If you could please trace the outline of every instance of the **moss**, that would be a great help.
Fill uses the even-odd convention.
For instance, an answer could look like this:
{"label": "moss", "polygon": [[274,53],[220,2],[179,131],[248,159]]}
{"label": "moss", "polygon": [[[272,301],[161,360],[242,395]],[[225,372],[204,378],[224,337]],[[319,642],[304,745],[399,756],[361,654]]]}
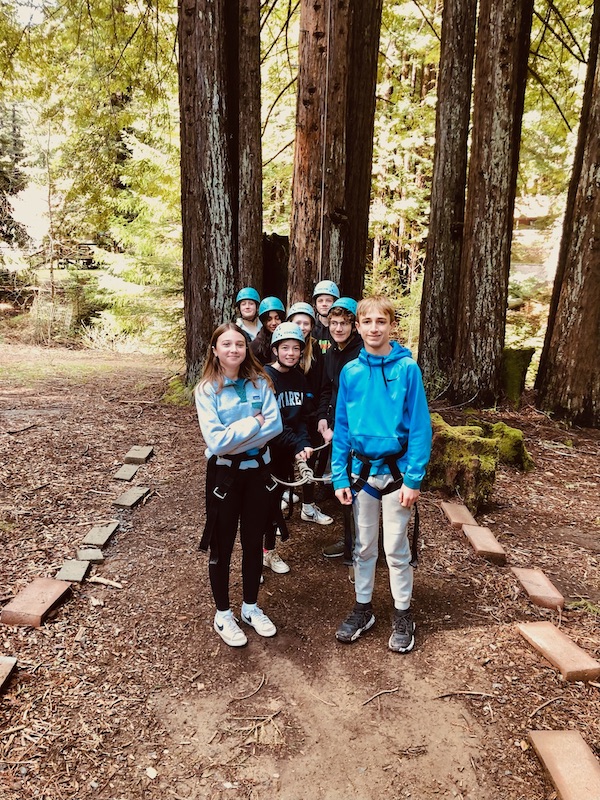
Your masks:
{"label": "moss", "polygon": [[515,407],[519,406],[521,397],[525,387],[525,382],[527,371],[536,348],[530,348],[504,348],[502,356],[501,371],[501,381],[503,393],[509,402]]}
{"label": "moss", "polygon": [[437,414],[432,414],[433,439],[432,446],[432,454],[427,473],[426,482],[429,488],[446,490],[452,493],[459,492],[464,502],[474,514],[486,503],[492,493],[498,461],[498,445],[495,439],[483,436],[483,429],[479,426],[450,426]]}
{"label": "moss", "polygon": [[[516,428],[509,426],[502,422],[493,424],[484,422],[477,420],[483,431],[483,435],[488,438],[492,438],[496,440],[498,445],[499,457],[500,462],[507,465],[514,466],[526,472],[535,469],[535,464],[525,446],[524,437],[523,432]],[[473,423],[476,421],[470,418],[469,422]]]}
{"label": "moss", "polygon": [[187,385],[180,376],[175,376],[169,380],[167,389],[160,399],[166,404],[181,406],[188,406],[192,403],[193,397],[193,388]]}

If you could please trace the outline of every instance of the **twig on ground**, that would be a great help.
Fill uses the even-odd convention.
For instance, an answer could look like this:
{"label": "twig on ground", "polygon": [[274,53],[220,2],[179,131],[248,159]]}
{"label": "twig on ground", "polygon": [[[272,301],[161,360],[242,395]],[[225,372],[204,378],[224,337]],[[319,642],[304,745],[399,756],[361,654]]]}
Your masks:
{"label": "twig on ground", "polygon": [[477,696],[482,697],[494,697],[495,695],[489,693],[473,691],[463,690],[458,690],[445,693],[434,697],[433,699],[440,699],[457,695]]}
{"label": "twig on ground", "polygon": [[232,697],[232,700],[239,701],[248,699],[258,693],[262,687],[265,683],[267,675],[263,674],[260,682],[257,688],[248,694],[238,697]]}
{"label": "twig on ground", "polygon": [[376,693],[361,704],[364,706],[373,700],[379,697],[384,694],[389,694],[397,692],[399,689],[399,687],[395,687],[394,689],[386,690],[382,690]]}
{"label": "twig on ground", "polygon": [[12,435],[20,433],[26,431],[35,427],[37,427],[37,423],[32,423],[22,428],[13,430],[7,430],[6,433]]}
{"label": "twig on ground", "polygon": [[552,703],[563,699],[562,696],[557,696],[543,703],[537,707],[528,715],[528,719],[530,719],[541,710]]}
{"label": "twig on ground", "polygon": [[115,581],[98,576],[93,576],[88,579],[88,582],[110,586],[118,589],[122,589],[123,585]]}
{"label": "twig on ground", "polygon": [[337,707],[337,704],[327,701],[320,697],[315,694],[309,690],[308,689],[310,695],[312,696],[316,699],[328,706],[335,707]]}

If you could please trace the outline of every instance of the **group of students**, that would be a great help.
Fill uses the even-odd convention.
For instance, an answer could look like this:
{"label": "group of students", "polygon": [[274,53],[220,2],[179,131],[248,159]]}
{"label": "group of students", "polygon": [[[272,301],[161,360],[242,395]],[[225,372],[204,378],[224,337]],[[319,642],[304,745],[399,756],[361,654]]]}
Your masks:
{"label": "group of students", "polygon": [[[240,619],[264,638],[276,635],[276,626],[257,604],[263,566],[281,574],[290,570],[276,551],[277,534],[284,540],[289,536],[283,512],[297,498],[283,487],[293,481],[294,462],[308,462],[316,476],[324,473],[323,445],[331,443],[331,481],[344,511],[344,538],[322,551],[328,557],[342,556],[354,566],[356,604],[335,632],[338,642],[352,643],[375,624],[372,602],[378,547],[380,509],[383,514],[383,540],[395,608],[388,648],[406,654],[414,647],[414,622],[411,611],[412,557],[407,528],[430,454],[431,426],[420,370],[407,349],[390,339],[395,316],[392,303],[381,295],[359,301],[341,295],[334,281],[319,281],[313,293],[314,306],[305,302],[294,303],[287,313],[279,297],[261,299],[255,289],[247,286],[236,295],[237,322],[225,323],[214,331],[195,398],[200,426],[207,447],[206,522],[200,546],[209,552],[209,576],[216,608],[213,628],[229,646],[244,646],[248,640],[230,606],[229,587],[230,562],[239,523],[242,552],[243,600]],[[314,483],[304,484],[300,519],[327,525],[334,521],[314,503]]]}

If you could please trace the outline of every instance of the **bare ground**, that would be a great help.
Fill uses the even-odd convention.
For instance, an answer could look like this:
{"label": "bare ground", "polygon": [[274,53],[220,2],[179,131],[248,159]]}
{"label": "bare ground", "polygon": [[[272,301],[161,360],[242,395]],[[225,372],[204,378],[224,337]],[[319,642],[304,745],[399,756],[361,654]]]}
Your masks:
{"label": "bare ground", "polygon": [[[476,558],[461,534],[451,530],[438,509],[442,496],[425,493],[421,505],[423,550],[414,582],[418,648],[407,657],[390,653],[386,647],[392,610],[384,562],[380,562],[374,603],[378,621],[372,631],[351,647],[336,643],[333,630],[354,603],[346,567],[321,557],[321,549],[342,531],[334,499],[321,504],[337,518],[333,527],[317,527],[292,519],[292,539],[280,550],[293,569],[289,575],[266,574],[259,601],[278,625],[279,634],[269,641],[250,634],[248,647],[235,651],[223,644],[212,630],[212,609],[205,556],[196,550],[203,519],[203,449],[193,408],[162,405],[160,399],[173,366],[149,358],[1,345],[0,356],[0,602],[5,603],[35,577],[53,575],[94,524],[115,517],[122,523],[94,573],[123,587],[87,583],[73,586],[72,597],[39,629],[0,626],[1,652],[18,657],[18,668],[0,698],[0,800],[174,798],[278,798],[282,800],[368,798],[545,800],[555,796],[526,740],[529,728],[576,728],[600,756],[600,686],[568,683],[522,641],[514,621],[551,619],[596,657],[600,657],[597,605],[600,600],[599,431],[561,428],[533,410],[487,414],[522,428],[538,468],[527,475],[502,467],[492,504],[477,519],[492,528],[509,553],[509,567],[496,567]],[[111,503],[125,487],[112,477],[132,444],[154,444],[155,455],[133,480],[154,490],[148,502],[134,510],[116,512]],[[510,566],[540,566],[577,606],[558,614],[533,607],[519,590]],[[241,602],[238,552],[231,596]]]}

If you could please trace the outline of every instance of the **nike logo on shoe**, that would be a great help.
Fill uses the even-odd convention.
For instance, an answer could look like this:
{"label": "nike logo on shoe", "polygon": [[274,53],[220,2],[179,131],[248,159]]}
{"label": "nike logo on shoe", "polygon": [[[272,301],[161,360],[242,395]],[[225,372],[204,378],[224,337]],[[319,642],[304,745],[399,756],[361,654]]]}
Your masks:
{"label": "nike logo on shoe", "polygon": [[224,625],[219,625],[219,623],[215,621],[215,624],[217,628],[219,631],[223,631],[224,627]]}

